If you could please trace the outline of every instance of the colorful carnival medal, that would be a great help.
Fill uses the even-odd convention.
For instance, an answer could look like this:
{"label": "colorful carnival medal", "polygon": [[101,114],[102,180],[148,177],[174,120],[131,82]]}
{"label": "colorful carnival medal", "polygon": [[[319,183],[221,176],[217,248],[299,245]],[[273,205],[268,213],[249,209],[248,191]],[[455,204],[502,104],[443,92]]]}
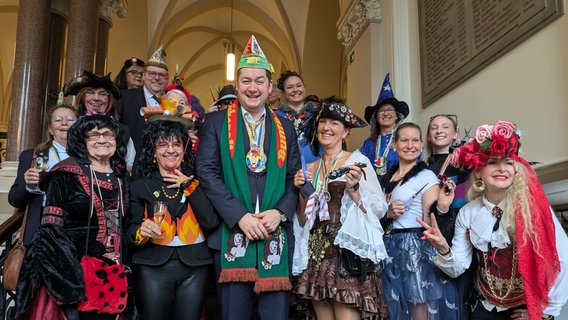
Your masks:
{"label": "colorful carnival medal", "polygon": [[261,151],[258,145],[254,144],[249,151],[246,156],[246,163],[248,168],[253,172],[258,173],[263,172],[266,168],[266,163],[267,159],[265,154]]}
{"label": "colorful carnival medal", "polygon": [[263,172],[266,168],[266,164],[267,158],[264,153],[262,144],[264,140],[264,114],[257,123],[251,122],[245,119],[247,126],[247,130],[251,147],[249,151],[246,156],[246,162],[247,166],[252,172],[257,173]]}

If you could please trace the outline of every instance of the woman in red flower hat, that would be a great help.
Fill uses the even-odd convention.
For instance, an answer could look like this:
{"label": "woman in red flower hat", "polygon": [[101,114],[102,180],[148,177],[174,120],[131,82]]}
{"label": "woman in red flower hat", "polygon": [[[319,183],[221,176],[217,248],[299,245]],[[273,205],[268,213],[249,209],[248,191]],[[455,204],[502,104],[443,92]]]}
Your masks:
{"label": "woman in red flower hat", "polygon": [[568,239],[552,210],[534,171],[528,162],[518,155],[519,147],[519,135],[515,125],[509,122],[500,121],[493,125],[483,125],[478,128],[475,139],[454,151],[451,161],[453,165],[473,169],[473,181],[469,193],[470,202],[461,209],[456,222],[454,237],[450,245],[442,235],[435,220],[435,214],[431,214],[431,226],[419,220],[425,228],[423,239],[427,239],[437,250],[436,265],[448,275],[455,277],[467,270],[473,258],[479,263],[471,301],[473,309],[471,319],[552,319],[559,314],[562,307],[568,299],[568,250],[557,250],[568,245]]}

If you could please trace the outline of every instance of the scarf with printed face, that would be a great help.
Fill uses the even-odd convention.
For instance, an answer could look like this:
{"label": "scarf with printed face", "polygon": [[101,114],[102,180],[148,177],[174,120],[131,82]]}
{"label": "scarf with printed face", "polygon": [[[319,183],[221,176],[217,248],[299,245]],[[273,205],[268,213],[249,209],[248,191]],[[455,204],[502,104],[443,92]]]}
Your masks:
{"label": "scarf with printed face", "polygon": [[[271,291],[291,290],[291,284],[289,278],[288,255],[288,246],[286,232],[281,226],[266,239],[257,241],[249,241],[242,230],[237,227],[232,229],[225,223],[222,232],[221,255],[221,273],[218,282],[255,282],[254,291],[257,293]],[[243,139],[246,130],[240,106],[237,99],[229,106],[220,139],[220,149],[224,179],[226,186],[232,193],[251,213],[255,212],[252,204],[248,179],[246,161],[246,152]],[[267,178],[263,198],[261,203],[260,212],[273,208],[283,195],[285,191],[287,147],[285,134],[281,123],[276,114],[270,108],[265,107],[267,115],[266,120],[271,122],[270,148],[267,157]]]}

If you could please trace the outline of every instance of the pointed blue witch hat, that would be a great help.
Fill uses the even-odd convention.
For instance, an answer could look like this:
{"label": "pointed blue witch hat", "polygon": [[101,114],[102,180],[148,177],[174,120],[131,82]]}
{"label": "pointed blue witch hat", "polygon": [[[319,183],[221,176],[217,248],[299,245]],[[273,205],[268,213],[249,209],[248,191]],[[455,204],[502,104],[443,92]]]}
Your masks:
{"label": "pointed blue witch hat", "polygon": [[365,119],[370,125],[374,114],[382,105],[391,104],[396,109],[398,118],[397,121],[398,123],[408,116],[409,110],[407,103],[403,101],[400,101],[394,97],[394,94],[390,82],[390,73],[387,73],[384,79],[379,96],[377,102],[374,106],[367,106],[365,110]]}

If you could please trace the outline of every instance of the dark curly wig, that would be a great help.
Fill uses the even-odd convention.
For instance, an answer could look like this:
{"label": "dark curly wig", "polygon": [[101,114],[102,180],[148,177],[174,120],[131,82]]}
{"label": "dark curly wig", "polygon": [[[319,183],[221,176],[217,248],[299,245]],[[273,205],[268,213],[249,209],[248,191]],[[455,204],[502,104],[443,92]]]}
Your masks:
{"label": "dark curly wig", "polygon": [[195,170],[194,166],[195,160],[195,156],[192,147],[192,143],[190,138],[188,129],[180,122],[171,120],[158,120],[156,121],[150,121],[144,131],[142,148],[139,154],[137,154],[138,160],[133,172],[133,176],[150,178],[152,173],[159,171],[158,164],[154,162],[155,150],[155,143],[161,138],[167,140],[175,137],[181,141],[185,148],[180,170],[187,176],[195,175]]}
{"label": "dark curly wig", "polygon": [[111,166],[116,175],[122,178],[126,173],[126,167],[125,158],[127,149],[123,139],[120,138],[123,133],[117,120],[110,116],[102,114],[94,114],[87,116],[83,116],[74,124],[69,128],[67,136],[67,151],[70,157],[71,155],[80,164],[91,164],[86,143],[86,133],[91,130],[97,128],[99,129],[106,128],[110,129],[115,135],[116,139],[116,150],[110,159]]}
{"label": "dark curly wig", "polygon": [[282,91],[284,91],[284,84],[287,79],[292,76],[296,76],[296,77],[300,78],[301,81],[304,82],[303,78],[297,73],[295,71],[287,70],[286,71],[282,73],[277,81],[277,87]]}

